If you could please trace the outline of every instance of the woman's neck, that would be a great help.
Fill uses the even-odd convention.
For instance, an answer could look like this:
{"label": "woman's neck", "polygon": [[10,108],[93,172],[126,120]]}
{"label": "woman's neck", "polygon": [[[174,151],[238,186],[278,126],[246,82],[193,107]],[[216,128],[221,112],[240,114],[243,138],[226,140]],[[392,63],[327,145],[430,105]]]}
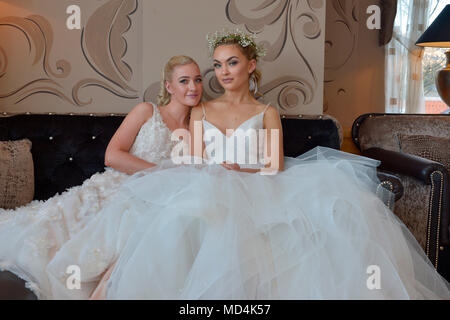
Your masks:
{"label": "woman's neck", "polygon": [[190,106],[184,105],[176,101],[171,101],[170,103],[165,106],[164,107],[165,110],[173,120],[180,124],[186,124],[188,120],[189,114],[189,112],[191,108]]}
{"label": "woman's neck", "polygon": [[231,91],[224,91],[226,92],[222,95],[221,99],[229,104],[237,105],[248,104],[254,103],[255,101],[254,97],[253,97],[248,90]]}

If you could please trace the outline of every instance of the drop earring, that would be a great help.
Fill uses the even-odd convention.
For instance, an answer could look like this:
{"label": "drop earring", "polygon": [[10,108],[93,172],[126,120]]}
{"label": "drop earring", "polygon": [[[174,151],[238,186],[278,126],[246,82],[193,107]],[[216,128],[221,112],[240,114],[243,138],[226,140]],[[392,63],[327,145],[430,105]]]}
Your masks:
{"label": "drop earring", "polygon": [[249,80],[249,90],[255,94],[253,95],[256,95],[258,91],[258,88],[256,79],[254,75],[252,74]]}

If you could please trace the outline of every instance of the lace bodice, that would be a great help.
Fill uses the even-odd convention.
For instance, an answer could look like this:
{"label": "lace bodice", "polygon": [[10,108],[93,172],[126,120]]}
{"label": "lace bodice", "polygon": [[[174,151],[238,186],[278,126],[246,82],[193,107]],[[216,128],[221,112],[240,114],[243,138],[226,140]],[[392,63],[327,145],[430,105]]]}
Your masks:
{"label": "lace bodice", "polygon": [[225,134],[214,125],[206,120],[206,112],[202,104],[203,116],[202,120],[204,131],[203,140],[205,144],[206,155],[209,163],[221,163],[225,161],[239,164],[243,168],[260,168],[264,166],[262,162],[264,158],[264,138],[265,138],[263,121],[265,112],[269,105],[260,113],[248,119],[239,125],[234,132],[230,135]]}
{"label": "lace bodice", "polygon": [[158,163],[162,160],[167,159],[170,157],[172,149],[176,145],[177,141],[171,141],[171,132],[162,119],[162,117],[156,105],[152,103],[154,112],[152,117],[143,124],[129,152],[137,157],[152,163]]}

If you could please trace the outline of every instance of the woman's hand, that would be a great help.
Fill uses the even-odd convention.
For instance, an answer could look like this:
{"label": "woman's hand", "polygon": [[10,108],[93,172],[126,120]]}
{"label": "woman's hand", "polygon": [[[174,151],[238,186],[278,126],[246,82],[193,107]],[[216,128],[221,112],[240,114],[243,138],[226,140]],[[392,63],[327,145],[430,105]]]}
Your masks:
{"label": "woman's hand", "polygon": [[243,168],[241,168],[238,164],[234,163],[230,163],[224,162],[220,164],[228,170],[239,171],[237,172],[254,173],[260,173],[261,171],[261,169]]}
{"label": "woman's hand", "polygon": [[224,162],[220,164],[226,169],[229,170],[239,171],[240,173],[241,169],[239,165],[235,163]]}

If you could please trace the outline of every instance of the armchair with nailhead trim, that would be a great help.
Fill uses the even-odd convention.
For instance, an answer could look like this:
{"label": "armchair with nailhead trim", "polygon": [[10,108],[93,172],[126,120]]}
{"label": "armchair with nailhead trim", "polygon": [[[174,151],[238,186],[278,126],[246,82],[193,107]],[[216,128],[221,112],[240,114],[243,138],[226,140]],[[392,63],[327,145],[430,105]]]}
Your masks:
{"label": "armchair with nailhead trim", "polygon": [[396,202],[394,212],[405,224],[414,235],[437,270],[443,277],[450,281],[450,184],[449,180],[450,156],[450,115],[370,113],[362,115],[354,121],[352,129],[352,137],[355,144],[365,156],[381,160],[380,169],[388,171],[400,179],[404,189],[402,197]]}

